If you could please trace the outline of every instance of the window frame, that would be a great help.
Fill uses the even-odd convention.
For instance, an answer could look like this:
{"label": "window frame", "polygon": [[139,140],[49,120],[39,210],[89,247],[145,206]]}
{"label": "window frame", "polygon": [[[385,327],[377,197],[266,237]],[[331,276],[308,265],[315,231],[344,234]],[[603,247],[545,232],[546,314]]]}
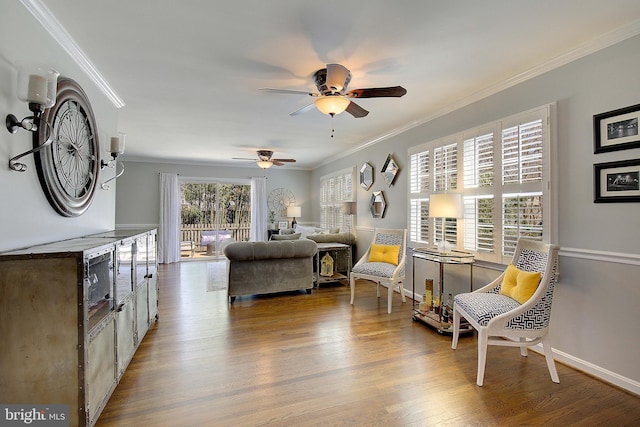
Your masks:
{"label": "window frame", "polygon": [[[342,229],[352,226],[348,223],[351,218],[342,214],[342,203],[356,201],[356,190],[355,186],[356,174],[356,165],[320,177],[320,224],[321,228],[329,229],[338,227]],[[343,187],[338,189],[329,187],[331,180],[339,180],[343,179]]]}
{"label": "window frame", "polygon": [[[424,203],[432,194],[442,192],[434,190],[435,180],[434,173],[434,150],[456,141],[457,147],[457,189],[452,191],[461,193],[465,202],[465,216],[462,220],[447,219],[447,240],[449,240],[451,225],[456,224],[456,243],[458,248],[465,248],[465,233],[478,228],[478,222],[475,227],[464,227],[470,216],[466,206],[469,199],[493,198],[493,228],[492,232],[493,250],[489,252],[478,250],[470,250],[476,255],[476,259],[495,263],[506,264],[511,261],[512,254],[503,252],[503,197],[509,195],[540,193],[542,198],[542,241],[554,242],[557,236],[556,223],[555,193],[552,173],[556,168],[554,155],[556,148],[554,128],[555,124],[555,104],[552,103],[519,113],[451,135],[408,148],[410,171],[408,178],[408,217],[410,245],[434,245],[434,237],[441,227],[433,218],[426,218],[428,239],[424,239],[425,218],[416,219],[416,204],[422,204],[424,212]],[[542,150],[541,155],[542,179],[532,183],[503,184],[502,155],[502,131],[520,125],[533,122],[541,119]],[[477,186],[465,187],[465,141],[481,137],[493,132],[493,182],[491,186]],[[417,176],[414,170],[414,156],[428,156],[428,183],[424,189],[424,174],[420,175],[422,179],[419,186],[414,180]],[[474,235],[475,248],[479,247]],[[472,215],[480,215],[476,209]],[[490,228],[485,221],[484,229]],[[421,230],[415,229],[419,225]]]}

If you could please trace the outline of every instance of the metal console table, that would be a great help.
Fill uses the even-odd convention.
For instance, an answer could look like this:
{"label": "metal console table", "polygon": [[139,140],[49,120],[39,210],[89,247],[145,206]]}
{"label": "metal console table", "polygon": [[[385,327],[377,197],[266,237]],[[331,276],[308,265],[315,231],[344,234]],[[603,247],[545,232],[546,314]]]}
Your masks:
{"label": "metal console table", "polygon": [[[420,247],[412,249],[413,275],[413,292],[414,296],[412,312],[412,320],[420,322],[434,328],[441,334],[453,332],[453,325],[447,322],[443,322],[442,315],[442,307],[445,303],[442,297],[444,288],[444,271],[445,265],[450,264],[456,265],[465,264],[469,265],[470,271],[469,287],[472,292],[474,255],[468,252],[458,251],[454,250],[446,253],[442,253],[435,249],[431,248]],[[419,311],[419,306],[415,300],[416,260],[425,260],[439,264],[439,281],[438,288],[441,306],[437,313],[433,310],[425,312]],[[473,328],[469,324],[463,325],[461,323],[460,333],[473,332]]]}

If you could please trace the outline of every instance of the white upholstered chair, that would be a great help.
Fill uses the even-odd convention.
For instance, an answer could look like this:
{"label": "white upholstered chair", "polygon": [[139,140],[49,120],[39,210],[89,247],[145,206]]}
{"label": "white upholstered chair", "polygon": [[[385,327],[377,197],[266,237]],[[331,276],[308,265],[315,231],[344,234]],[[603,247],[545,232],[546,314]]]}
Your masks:
{"label": "white upholstered chair", "polygon": [[351,270],[350,278],[351,304],[354,305],[355,287],[355,283],[356,279],[365,279],[377,283],[377,296],[380,297],[380,286],[385,286],[388,290],[388,313],[392,313],[392,299],[395,287],[399,289],[403,304],[406,300],[403,285],[405,277],[406,251],[406,229],[375,229],[371,245],[397,246],[399,245],[397,264],[385,262],[369,262],[372,251],[372,246],[370,246],[366,252]]}
{"label": "white upholstered chair", "polygon": [[473,292],[455,295],[453,309],[454,325],[452,348],[456,350],[459,334],[460,318],[464,317],[478,332],[478,359],[477,384],[482,387],[484,375],[488,345],[496,345],[520,347],[521,356],[527,356],[527,347],[542,343],[548,369],[553,382],[559,383],[559,379],[555,366],[551,346],[548,339],[548,332],[554,286],[556,281],[558,246],[521,238],[518,241],[511,264],[520,270],[527,272],[541,272],[540,281],[533,295],[522,304],[508,296],[500,294],[505,272],[486,286]]}

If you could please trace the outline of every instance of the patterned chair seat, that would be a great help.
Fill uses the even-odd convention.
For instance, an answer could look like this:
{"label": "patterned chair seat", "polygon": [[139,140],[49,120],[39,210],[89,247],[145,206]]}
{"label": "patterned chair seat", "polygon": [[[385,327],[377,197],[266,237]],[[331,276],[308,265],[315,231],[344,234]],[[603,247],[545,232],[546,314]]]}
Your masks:
{"label": "patterned chair seat", "polygon": [[482,326],[486,326],[491,319],[497,316],[508,312],[520,306],[518,302],[508,296],[492,293],[466,293],[454,296],[454,302],[459,307],[469,314],[472,319]]}
{"label": "patterned chair seat", "polygon": [[358,274],[362,274],[380,277],[388,278],[392,277],[393,273],[396,268],[396,265],[380,262],[367,262],[354,266],[351,272]]}

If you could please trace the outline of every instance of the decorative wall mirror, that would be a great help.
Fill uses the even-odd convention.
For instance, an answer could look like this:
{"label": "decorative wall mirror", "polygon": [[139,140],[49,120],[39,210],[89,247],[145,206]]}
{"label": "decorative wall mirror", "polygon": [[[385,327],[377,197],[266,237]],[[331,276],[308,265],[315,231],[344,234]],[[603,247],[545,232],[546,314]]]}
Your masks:
{"label": "decorative wall mirror", "polygon": [[373,218],[384,218],[387,206],[383,191],[377,191],[372,193],[369,206],[370,208],[371,214]]}
{"label": "decorative wall mirror", "polygon": [[396,177],[400,170],[395,160],[390,153],[387,158],[381,171],[389,187],[391,187]]}
{"label": "decorative wall mirror", "polygon": [[365,162],[360,170],[360,186],[366,190],[368,190],[372,185],[374,181],[374,171],[373,167],[369,162]]}

